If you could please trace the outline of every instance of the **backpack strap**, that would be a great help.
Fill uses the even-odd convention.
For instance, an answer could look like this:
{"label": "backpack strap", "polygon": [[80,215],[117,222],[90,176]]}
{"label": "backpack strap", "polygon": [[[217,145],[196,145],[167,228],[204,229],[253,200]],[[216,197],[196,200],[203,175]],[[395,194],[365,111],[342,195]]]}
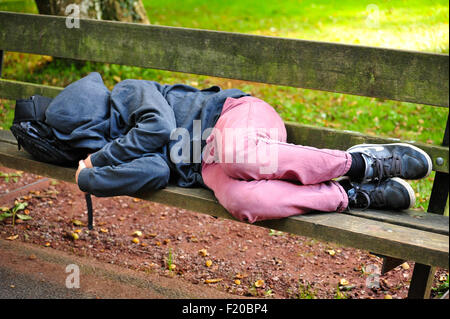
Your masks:
{"label": "backpack strap", "polygon": [[15,112],[13,122],[16,124],[25,121],[38,121],[45,122],[45,112],[52,99],[50,98],[38,95],[34,95],[27,99],[21,99],[16,101]]}

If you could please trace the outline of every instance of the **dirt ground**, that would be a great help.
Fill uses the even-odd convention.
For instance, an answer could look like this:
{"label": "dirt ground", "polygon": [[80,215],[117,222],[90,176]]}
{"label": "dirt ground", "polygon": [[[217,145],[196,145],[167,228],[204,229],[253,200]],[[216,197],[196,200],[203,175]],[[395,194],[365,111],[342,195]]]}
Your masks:
{"label": "dirt ground", "polygon": [[[79,191],[76,185],[0,167],[0,206],[4,212],[20,202],[27,203],[26,209],[16,212],[32,218],[27,220],[16,219],[13,226],[11,217],[0,221],[0,238],[30,243],[80,256],[92,258],[99,262],[108,263],[154,275],[166,276],[178,279],[181,284],[197,284],[199,288],[207,286],[238,296],[252,296],[260,298],[354,298],[393,299],[406,297],[414,263],[409,261],[383,275],[379,275],[382,259],[365,251],[349,248],[304,237],[276,231],[230,220],[216,219],[210,216],[129,197],[99,198],[93,197],[95,230],[88,231],[86,205],[83,193]],[[438,287],[448,276],[448,270],[438,269],[433,286]]]}

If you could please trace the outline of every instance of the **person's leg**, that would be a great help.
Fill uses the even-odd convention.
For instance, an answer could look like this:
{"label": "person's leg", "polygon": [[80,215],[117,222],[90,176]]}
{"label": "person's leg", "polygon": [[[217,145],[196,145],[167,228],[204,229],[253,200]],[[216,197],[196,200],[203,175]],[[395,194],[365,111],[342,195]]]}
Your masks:
{"label": "person's leg", "polygon": [[226,174],[220,165],[216,163],[208,164],[203,163],[202,175],[204,182],[214,193],[220,204],[232,215],[239,220],[253,223],[257,221],[271,219],[277,219],[306,213],[311,211],[338,212],[345,210],[348,205],[348,199],[347,195],[343,189],[337,182],[331,181],[313,185],[301,185],[297,183],[281,180],[250,180],[250,181],[235,179]]}
{"label": "person's leg", "polygon": [[[411,157],[423,164],[429,160],[420,159],[412,153],[419,151],[405,145],[383,146],[383,150],[372,150],[373,146],[359,146],[358,151],[346,152],[336,150],[320,149],[286,143],[286,130],[282,121],[271,106],[257,98],[228,99],[213,133],[208,138],[203,160],[202,175],[206,186],[213,190],[220,203],[236,218],[253,222],[259,220],[281,218],[313,211],[340,211],[348,209],[350,195],[353,207],[366,207],[388,209],[402,209],[411,207],[414,203],[414,194],[405,181],[389,179],[375,185],[351,184],[347,187],[331,179],[345,175],[364,180],[368,172],[373,175],[374,171],[367,168],[368,162],[363,152],[367,152],[378,167],[380,163],[385,167],[393,164],[398,171],[398,156],[390,156],[401,150],[402,163],[411,164]],[[245,134],[257,127],[266,129],[253,134]],[[258,155],[264,153],[271,155],[265,158]],[[271,128],[275,134],[269,134]],[[243,141],[235,137],[243,137]]]}
{"label": "person's leg", "polygon": [[211,162],[215,158],[227,175],[233,178],[248,180],[254,180],[271,179],[295,181],[305,185],[311,185],[321,183],[343,175],[349,171],[352,163],[351,154],[338,150],[323,149],[286,143],[286,131],[284,123],[278,114],[269,104],[255,97],[244,97],[239,99],[227,99],[224,106],[224,110],[207,142],[209,147],[204,157],[204,161]]}
{"label": "person's leg", "polygon": [[402,143],[380,144],[364,144],[356,145],[345,151],[317,148],[286,143],[286,131],[284,123],[278,114],[269,104],[255,97],[244,97],[237,99],[228,98],[225,103],[223,111],[212,133],[207,141],[209,147],[204,158],[207,162],[215,159],[229,176],[236,178],[248,180],[275,179],[298,181],[304,185],[315,184],[345,175],[350,176],[353,180],[362,182],[379,181],[394,177],[398,177],[406,179],[420,179],[429,175],[432,168],[432,161],[426,152],[412,145]]}

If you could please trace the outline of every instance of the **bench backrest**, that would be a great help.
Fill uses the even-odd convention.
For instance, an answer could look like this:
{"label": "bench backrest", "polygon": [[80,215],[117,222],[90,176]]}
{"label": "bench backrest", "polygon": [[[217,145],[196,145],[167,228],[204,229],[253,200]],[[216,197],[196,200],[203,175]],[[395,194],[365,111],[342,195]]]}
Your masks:
{"label": "bench backrest", "polygon": [[[0,51],[12,51],[39,54],[72,59],[111,63],[189,73],[350,94],[444,107],[449,108],[449,55],[417,52],[274,37],[215,31],[92,20],[80,20],[80,28],[67,28],[65,17],[0,12]],[[369,136],[356,132],[342,131],[287,122],[289,142],[318,147],[345,149],[352,145],[363,142],[376,143],[399,141],[394,139]],[[443,146],[414,143],[429,153],[433,160],[433,168],[437,173],[429,210],[442,214],[448,194],[448,122]],[[0,79],[0,97],[12,99],[24,98],[36,94],[55,96],[63,88]]]}

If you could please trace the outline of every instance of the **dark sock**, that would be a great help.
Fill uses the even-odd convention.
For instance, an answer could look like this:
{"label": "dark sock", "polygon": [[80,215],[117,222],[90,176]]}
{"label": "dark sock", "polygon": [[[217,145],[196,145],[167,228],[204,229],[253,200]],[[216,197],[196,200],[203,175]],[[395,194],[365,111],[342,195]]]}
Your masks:
{"label": "dark sock", "polygon": [[338,181],[338,183],[342,186],[346,193],[348,193],[349,190],[353,188],[353,187],[350,182],[348,178],[347,179],[343,179]]}
{"label": "dark sock", "polygon": [[352,158],[352,162],[351,166],[349,170],[346,174],[346,176],[350,176],[348,177],[355,179],[363,178],[365,173],[365,163],[361,153],[357,152],[355,153],[350,153],[350,154]]}

